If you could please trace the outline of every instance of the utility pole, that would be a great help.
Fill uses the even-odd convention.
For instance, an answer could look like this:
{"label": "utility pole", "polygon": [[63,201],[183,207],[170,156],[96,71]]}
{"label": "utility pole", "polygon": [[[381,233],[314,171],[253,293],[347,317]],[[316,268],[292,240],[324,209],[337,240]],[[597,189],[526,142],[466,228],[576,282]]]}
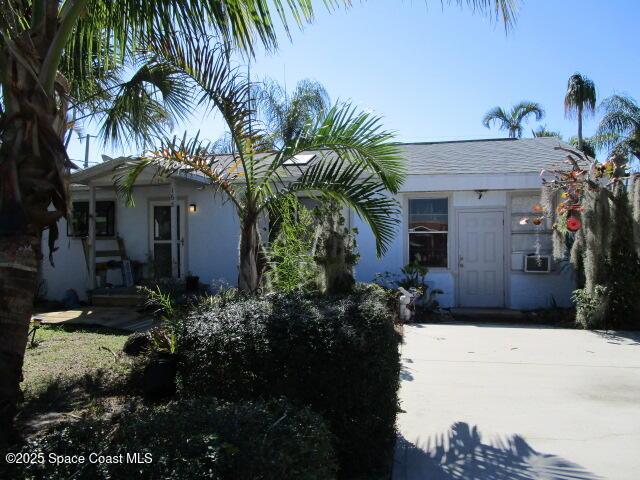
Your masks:
{"label": "utility pole", "polygon": [[88,158],[89,160],[90,144],[90,138],[93,137],[97,137],[94,135],[87,134],[84,136],[78,136],[78,137],[81,142],[83,138],[86,139],[85,151],[84,166],[85,170],[89,165]]}

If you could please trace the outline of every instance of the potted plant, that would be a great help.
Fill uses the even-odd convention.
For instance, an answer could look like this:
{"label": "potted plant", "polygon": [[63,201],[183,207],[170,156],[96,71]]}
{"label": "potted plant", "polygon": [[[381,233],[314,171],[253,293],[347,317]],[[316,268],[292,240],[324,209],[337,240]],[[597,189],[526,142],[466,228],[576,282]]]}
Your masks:
{"label": "potted plant", "polygon": [[149,360],[143,372],[142,383],[143,390],[146,396],[154,398],[160,398],[174,395],[176,391],[177,357],[176,352],[177,339],[182,327],[182,313],[173,301],[171,294],[162,291],[157,285],[155,289],[143,287],[141,289],[147,296],[146,306],[152,309],[159,325],[150,331],[150,343]]}
{"label": "potted plant", "polygon": [[146,396],[153,398],[160,398],[173,396],[176,391],[177,360],[176,355],[176,338],[175,333],[162,326],[154,328],[151,332],[151,350],[149,356],[149,360],[145,367],[143,372],[142,383],[143,390]]}

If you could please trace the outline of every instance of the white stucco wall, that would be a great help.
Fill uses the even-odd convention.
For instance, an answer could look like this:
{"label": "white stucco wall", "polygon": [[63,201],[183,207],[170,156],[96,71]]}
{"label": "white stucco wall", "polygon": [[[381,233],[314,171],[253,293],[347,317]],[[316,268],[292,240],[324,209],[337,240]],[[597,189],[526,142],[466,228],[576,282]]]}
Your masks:
{"label": "white stucco wall", "polygon": [[[449,197],[449,267],[445,269],[431,269],[427,277],[427,283],[431,286],[443,290],[444,294],[438,297],[441,305],[446,308],[457,306],[456,294],[457,258],[454,251],[456,230],[455,219],[456,209],[471,208],[503,209],[505,213],[505,304],[507,308],[526,310],[551,307],[554,301],[558,306],[571,306],[571,292],[575,287],[573,273],[569,268],[562,270],[556,265],[551,273],[524,273],[520,254],[513,262],[510,250],[510,196],[522,192],[540,190],[540,179],[538,174],[522,174],[514,175],[488,174],[484,175],[431,176],[410,176],[405,183],[401,193],[396,196],[404,210],[397,229],[397,234],[386,255],[378,260],[375,254],[375,242],[370,229],[363,221],[354,216],[352,223],[359,230],[358,241],[360,261],[356,268],[356,275],[359,281],[369,281],[378,273],[388,272],[397,273],[408,262],[407,243],[407,199],[414,197],[442,196]],[[478,190],[485,190],[480,198]]]}
{"label": "white stucco wall", "polygon": [[[185,251],[185,271],[200,277],[201,282],[209,284],[213,279],[222,279],[234,285],[237,277],[237,254],[239,224],[232,204],[225,203],[210,190],[198,190],[191,184],[179,181],[176,189],[178,200],[184,200],[185,204],[195,203],[198,210],[194,213],[185,213],[186,226]],[[146,262],[150,253],[149,230],[150,226],[149,207],[151,201],[168,201],[169,186],[154,186],[136,187],[134,194],[135,207],[127,208],[112,189],[96,189],[96,200],[116,200],[115,222],[117,235],[123,238],[128,257],[132,260]],[[81,299],[85,299],[88,286],[88,277],[81,239],[67,237],[66,221],[61,220],[59,224],[60,234],[58,249],[54,254],[54,268],[47,261],[46,235],[43,243],[44,247],[43,278],[47,281],[47,298],[61,300],[68,288],[75,289]],[[77,191],[72,194],[74,201],[88,200],[88,191]],[[97,239],[98,248],[111,249],[116,248],[108,245]],[[112,271],[109,277],[114,279],[114,284],[118,283],[119,271]]]}
{"label": "white stucco wall", "polygon": [[[356,268],[356,276],[359,281],[371,281],[377,273],[389,272],[396,273],[408,262],[407,245],[407,200],[412,197],[431,196],[446,196],[449,200],[449,267],[430,271],[427,278],[429,285],[445,292],[438,299],[444,307],[456,307],[457,256],[454,251],[456,230],[455,215],[457,208],[497,208],[505,210],[505,307],[517,309],[545,308],[552,305],[552,298],[560,306],[568,306],[574,285],[571,271],[558,269],[548,274],[524,273],[520,256],[513,256],[509,250],[509,215],[510,197],[513,193],[539,188],[539,175],[509,175],[487,174],[436,178],[432,176],[410,176],[401,193],[396,196],[403,209],[394,239],[383,257],[377,259],[374,238],[369,227],[351,212],[350,224],[358,229],[358,246],[361,258]],[[210,189],[198,189],[194,184],[180,180],[177,185],[177,197],[187,205],[194,202],[197,206],[197,213],[186,213],[185,271],[198,276],[203,284],[220,279],[235,285],[237,277],[238,243],[239,224],[233,205],[214,195]],[[128,208],[119,200],[116,204],[116,232],[124,240],[129,258],[143,262],[147,261],[150,252],[149,229],[149,203],[155,200],[168,201],[169,186],[156,186],[137,187],[134,192],[135,208]],[[44,244],[43,278],[47,281],[48,298],[61,299],[68,288],[73,288],[84,300],[88,285],[87,272],[81,240],[66,237],[66,225],[63,219],[60,223],[59,250],[54,254],[55,268],[46,261],[46,234]],[[113,189],[97,189],[96,200],[118,200]],[[87,200],[87,190],[73,193],[74,200]],[[485,190],[480,198],[476,189]],[[119,272],[113,271],[116,280]]]}
{"label": "white stucco wall", "polygon": [[572,304],[571,299],[572,293],[575,288],[575,281],[573,271],[568,268],[566,270],[544,274],[529,273],[512,271],[509,277],[509,303],[511,308],[523,310],[530,310],[542,308],[551,308],[555,305],[561,307],[570,307]]}

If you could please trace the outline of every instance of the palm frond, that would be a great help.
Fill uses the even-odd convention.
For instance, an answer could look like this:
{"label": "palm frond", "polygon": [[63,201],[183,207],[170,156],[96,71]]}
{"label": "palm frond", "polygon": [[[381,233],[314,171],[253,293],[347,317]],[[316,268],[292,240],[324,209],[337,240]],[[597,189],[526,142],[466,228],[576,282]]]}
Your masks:
{"label": "palm frond", "polygon": [[[123,0],[116,2],[109,0],[89,0],[86,10],[91,13],[82,17],[78,23],[77,29],[69,48],[79,54],[83,46],[93,45],[97,52],[103,48],[91,42],[97,31],[105,32],[105,38],[120,55],[120,61],[129,52],[153,38],[163,41],[170,38],[177,32],[199,35],[210,34],[223,43],[232,44],[244,52],[253,53],[254,45],[259,41],[266,49],[271,50],[277,47],[278,21],[288,35],[291,24],[301,26],[315,19],[312,0],[227,0],[223,1],[211,0],[200,1],[186,0],[176,0],[169,2],[142,2],[138,0]],[[324,4],[330,8],[350,3],[346,0],[324,0]]]}
{"label": "palm frond", "polygon": [[125,198],[127,205],[134,206],[134,200],[132,194],[136,182],[144,171],[150,172],[153,179],[158,178],[164,179],[194,176],[201,179],[216,191],[221,191],[235,204],[239,207],[234,183],[242,174],[237,157],[233,155],[223,154],[224,155],[213,154],[209,143],[200,139],[198,135],[191,139],[187,139],[186,131],[182,138],[174,137],[170,139],[165,139],[161,146],[142,157],[133,160],[120,167],[114,176],[114,183],[117,191]]}
{"label": "palm frond", "polygon": [[155,137],[163,135],[167,127],[171,127],[176,119],[184,119],[191,108],[192,96],[187,76],[168,63],[154,59],[147,59],[127,82],[122,83],[109,101],[110,105],[102,112],[95,112],[94,115],[102,118],[100,133],[105,143],[120,144],[135,143],[136,145],[147,144]]}
{"label": "palm frond", "polygon": [[447,0],[449,4],[455,3],[460,6],[466,6],[477,12],[490,15],[495,21],[503,23],[507,32],[514,27],[517,17],[517,13],[520,2],[519,0]]}
{"label": "palm frond", "polygon": [[257,114],[263,120],[273,140],[274,147],[278,147],[299,133],[306,124],[322,117],[330,107],[329,97],[323,86],[319,83],[309,79],[305,79],[298,82],[294,91],[290,94],[275,81],[268,79],[258,84],[251,96],[255,99]]}
{"label": "palm frond", "polygon": [[[182,35],[163,43],[158,49],[166,60],[170,62],[191,78],[202,92],[198,103],[216,109],[222,116],[229,129],[235,149],[242,156],[256,147],[244,148],[248,140],[260,144],[261,132],[253,122],[255,116],[251,103],[251,85],[240,69],[231,65],[228,48],[220,44],[211,44],[209,38],[188,36]],[[250,169],[246,168],[247,173]]]}
{"label": "palm frond", "polygon": [[640,159],[640,106],[633,98],[622,95],[613,95],[602,102],[600,109],[605,112],[599,124],[596,134],[597,137],[602,139],[599,144],[603,148],[608,148],[610,153],[617,154],[634,155]]}
{"label": "palm frond", "polygon": [[360,112],[350,103],[334,105],[323,118],[318,118],[314,123],[307,123],[303,129],[276,152],[265,175],[266,179],[295,156],[304,152],[332,152],[340,161],[361,166],[367,171],[379,177],[386,188],[394,194],[398,191],[404,180],[406,169],[404,160],[400,154],[400,147],[394,143],[395,137],[393,133],[382,128],[381,118],[369,112]]}
{"label": "palm frond", "polygon": [[504,110],[500,107],[494,107],[486,113],[483,118],[482,123],[486,128],[490,128],[492,123],[499,123],[499,128],[504,129],[510,125],[510,121],[509,117]]}
{"label": "palm frond", "polygon": [[282,127],[285,123],[287,114],[286,93],[285,89],[278,83],[270,79],[266,79],[254,85],[251,94],[256,106],[256,112],[263,120],[268,129],[275,137],[282,137]]}
{"label": "palm frond", "polygon": [[562,140],[562,136],[560,132],[556,131],[549,130],[546,125],[540,125],[537,130],[532,130],[532,134],[534,138],[547,137],[556,137]]}
{"label": "palm frond", "polygon": [[397,228],[400,221],[400,207],[398,202],[393,198],[387,195],[387,189],[383,182],[369,171],[365,165],[347,162],[327,153],[323,155],[322,160],[309,167],[299,178],[287,186],[265,202],[264,208],[268,208],[275,201],[285,195],[302,192],[312,195],[316,195],[345,204],[354,210],[370,227],[376,239],[376,249],[378,257],[384,255],[397,232]]}
{"label": "palm frond", "polygon": [[594,82],[577,72],[569,78],[564,101],[565,116],[569,117],[573,117],[580,111],[590,114],[594,114],[596,107],[596,88]]}
{"label": "palm frond", "polygon": [[540,121],[544,117],[545,113],[543,108],[539,104],[535,102],[524,101],[514,105],[511,116],[514,124],[520,124],[524,120],[530,115],[534,115],[536,121]]}
{"label": "palm frond", "polygon": [[604,113],[599,125],[598,131],[602,133],[614,133],[622,135],[632,130],[636,129],[640,130],[640,106],[633,98],[621,95],[613,95],[602,102],[600,108]]}
{"label": "palm frond", "polygon": [[544,111],[540,105],[534,102],[523,101],[513,106],[508,112],[500,107],[495,107],[485,114],[483,121],[483,125],[489,129],[492,123],[497,123],[500,130],[508,130],[509,138],[521,138],[523,131],[523,123],[528,115],[535,115],[536,120],[541,120],[544,115]]}

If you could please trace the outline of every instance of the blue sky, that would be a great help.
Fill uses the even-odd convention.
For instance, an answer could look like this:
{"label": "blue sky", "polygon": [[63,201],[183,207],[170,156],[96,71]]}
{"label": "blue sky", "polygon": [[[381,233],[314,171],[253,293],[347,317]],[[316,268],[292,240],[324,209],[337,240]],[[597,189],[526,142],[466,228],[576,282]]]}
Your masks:
{"label": "blue sky", "polygon": [[[563,99],[568,77],[577,70],[596,82],[599,100],[614,93],[627,93],[640,101],[640,52],[638,48],[637,25],[640,18],[640,1],[633,0],[523,0],[516,27],[506,36],[502,26],[484,17],[456,7],[442,7],[439,0],[378,0],[354,1],[352,8],[328,13],[317,0],[317,20],[302,31],[293,31],[291,43],[282,35],[279,52],[268,55],[260,52],[252,63],[252,78],[271,77],[292,88],[298,79],[311,78],[323,83],[333,100],[350,100],[363,109],[372,110],[383,116],[386,128],[396,131],[400,141],[429,141],[502,137],[505,133],[484,128],[480,121],[488,109],[497,105],[508,107],[521,100],[538,101],[547,111],[542,123],[568,137],[575,134],[576,122],[564,118]],[[213,113],[204,118],[202,112],[196,112],[190,121],[177,126],[176,134],[188,130],[214,140],[223,134],[222,123]],[[101,154],[135,154],[132,148],[117,149],[104,148],[92,139],[90,161],[98,161]],[[84,158],[84,145],[74,139],[70,147],[71,159]],[[592,134],[597,122],[589,119],[585,125],[585,135]],[[532,122],[525,132],[528,137],[537,123]]]}

